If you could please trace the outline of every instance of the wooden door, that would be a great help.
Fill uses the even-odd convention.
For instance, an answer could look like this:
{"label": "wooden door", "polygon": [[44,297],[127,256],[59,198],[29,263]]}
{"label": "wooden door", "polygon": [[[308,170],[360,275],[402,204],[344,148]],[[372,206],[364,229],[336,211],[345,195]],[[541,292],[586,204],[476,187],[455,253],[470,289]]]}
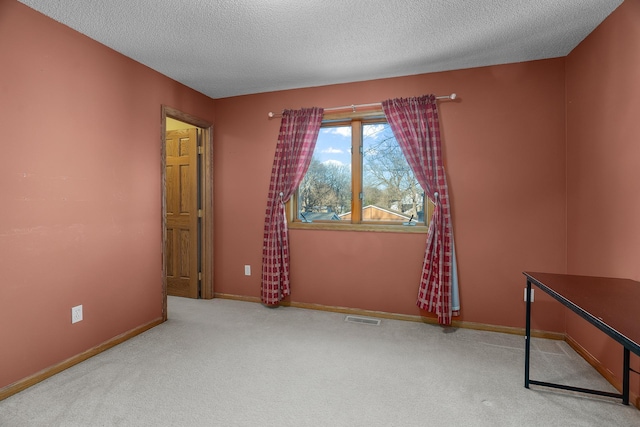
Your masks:
{"label": "wooden door", "polygon": [[197,129],[190,129],[166,131],[166,240],[167,276],[167,291],[168,295],[199,298],[199,289],[198,196],[198,178]]}

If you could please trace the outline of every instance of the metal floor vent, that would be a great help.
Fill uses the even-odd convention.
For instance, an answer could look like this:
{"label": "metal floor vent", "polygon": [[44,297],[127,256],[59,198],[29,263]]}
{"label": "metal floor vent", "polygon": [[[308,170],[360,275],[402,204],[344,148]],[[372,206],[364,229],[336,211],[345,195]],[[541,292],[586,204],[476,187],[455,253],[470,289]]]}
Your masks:
{"label": "metal floor vent", "polygon": [[380,319],[365,317],[348,315],[345,317],[345,321],[348,322],[366,324],[372,325],[379,326],[381,322]]}

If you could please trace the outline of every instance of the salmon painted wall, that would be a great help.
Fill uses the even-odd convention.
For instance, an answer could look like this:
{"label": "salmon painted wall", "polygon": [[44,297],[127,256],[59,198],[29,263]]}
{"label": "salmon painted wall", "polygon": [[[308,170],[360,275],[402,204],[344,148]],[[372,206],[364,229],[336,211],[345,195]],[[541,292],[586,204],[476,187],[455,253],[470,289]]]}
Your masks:
{"label": "salmon painted wall", "polygon": [[[439,95],[458,93],[460,101],[440,103],[443,144],[448,174],[459,268],[462,315],[458,320],[516,327],[524,327],[523,290],[526,284],[522,270],[564,272],[566,268],[565,219],[565,113],[564,58],[548,60],[235,97],[216,100],[215,156],[216,200],[216,230],[215,280],[216,292],[259,297],[263,228],[268,186],[280,120],[267,118],[267,113],[284,109],[317,106],[327,107],[376,102],[389,98],[417,96],[428,93]],[[345,231],[298,230],[290,230],[292,301],[416,315],[421,314],[415,304],[425,245],[426,235]],[[564,326],[560,304],[537,294],[535,328],[560,332]],[[252,265],[253,276],[244,276],[244,264]]]}
{"label": "salmon painted wall", "polygon": [[[120,334],[161,317],[161,238],[160,125],[162,103],[213,122],[213,101],[99,44],[13,0],[0,0],[0,51],[3,61],[0,71],[0,127],[2,135],[0,163],[0,388],[85,351]],[[80,304],[84,307],[84,321],[73,325],[70,321],[70,307]]]}
{"label": "salmon painted wall", "polygon": [[[640,152],[640,0],[627,0],[615,11],[567,57],[567,155],[568,273],[627,278],[640,281],[640,180],[638,176],[638,163]],[[567,318],[567,332],[620,379],[622,369],[622,347],[570,312]],[[632,390],[640,394],[637,376],[632,375]],[[632,356],[632,367],[640,371],[637,357]]]}

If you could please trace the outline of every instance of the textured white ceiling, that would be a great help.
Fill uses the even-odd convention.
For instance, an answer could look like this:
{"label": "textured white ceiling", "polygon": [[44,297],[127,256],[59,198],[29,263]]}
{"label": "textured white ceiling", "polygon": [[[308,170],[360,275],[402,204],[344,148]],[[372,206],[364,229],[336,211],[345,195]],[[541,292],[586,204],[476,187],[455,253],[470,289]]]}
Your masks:
{"label": "textured white ceiling", "polygon": [[155,70],[213,98],[433,72],[565,56],[614,10],[623,0],[273,0],[19,0],[24,4]]}

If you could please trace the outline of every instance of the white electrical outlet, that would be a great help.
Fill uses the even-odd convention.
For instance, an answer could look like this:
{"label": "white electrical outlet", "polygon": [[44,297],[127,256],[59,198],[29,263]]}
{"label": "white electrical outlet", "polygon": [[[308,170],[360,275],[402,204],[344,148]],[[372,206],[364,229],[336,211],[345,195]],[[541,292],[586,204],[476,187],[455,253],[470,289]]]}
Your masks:
{"label": "white electrical outlet", "polygon": [[[527,299],[527,288],[524,288],[524,300],[526,303]],[[531,292],[531,302],[534,302],[534,290],[532,287]]]}
{"label": "white electrical outlet", "polygon": [[250,276],[251,274],[251,266],[249,265],[245,265],[244,268],[245,274],[246,276]]}
{"label": "white electrical outlet", "polygon": [[71,320],[72,324],[75,323],[79,322],[83,320],[83,309],[82,305],[79,305],[71,308]]}

